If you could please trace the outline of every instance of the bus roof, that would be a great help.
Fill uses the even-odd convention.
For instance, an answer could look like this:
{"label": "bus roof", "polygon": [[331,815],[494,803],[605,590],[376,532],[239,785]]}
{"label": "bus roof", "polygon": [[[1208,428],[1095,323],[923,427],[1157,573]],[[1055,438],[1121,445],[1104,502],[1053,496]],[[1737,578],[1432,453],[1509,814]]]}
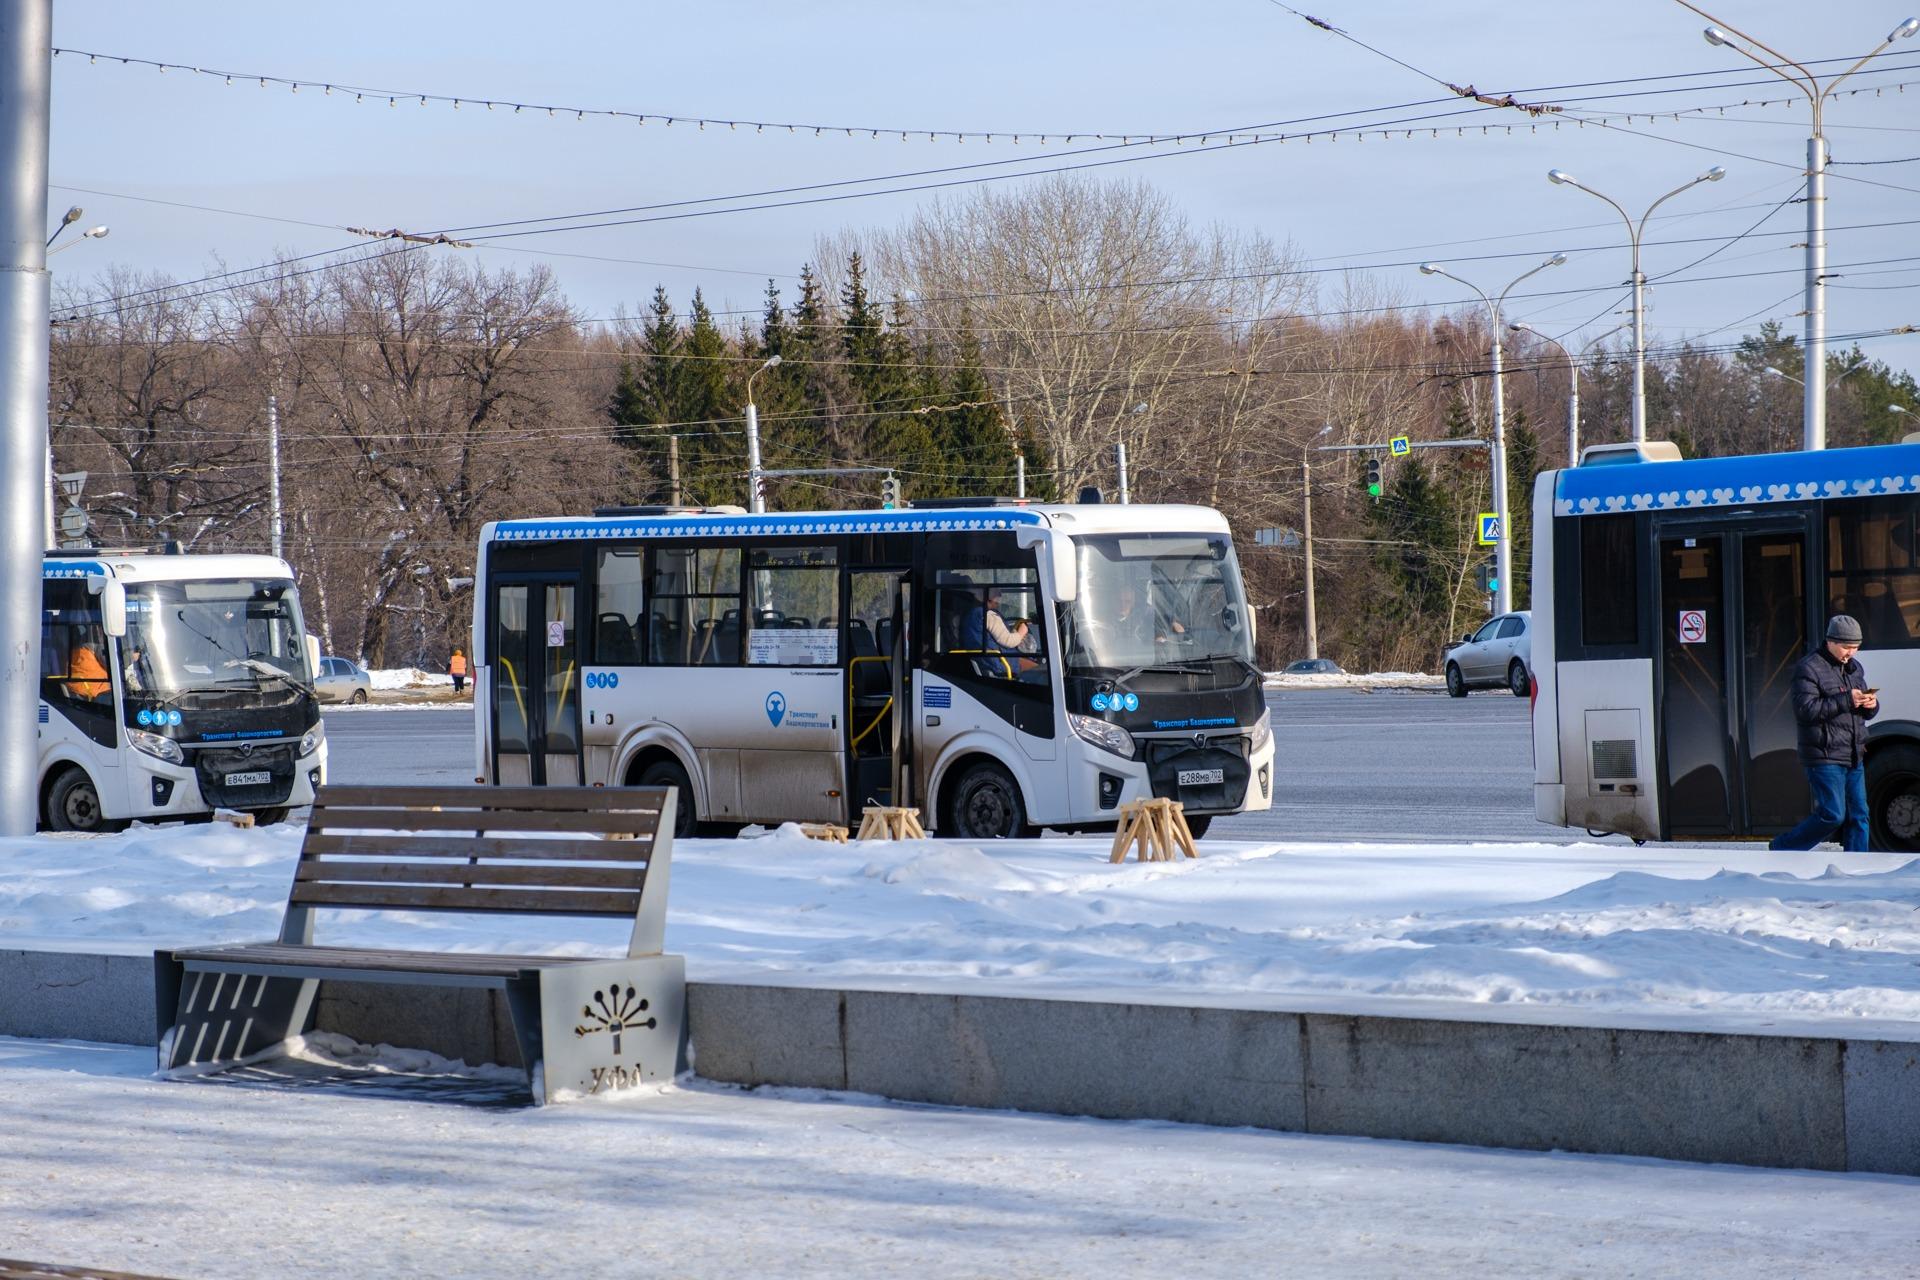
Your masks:
{"label": "bus roof", "polygon": [[1560,516],[1766,504],[1843,497],[1920,493],[1920,447],[1898,444],[1832,450],[1721,457],[1572,468],[1554,474],[1554,514]]}
{"label": "bus roof", "polygon": [[50,555],[43,560],[43,579],[80,578],[96,575],[127,582],[226,579],[291,579],[293,575],[287,562],[264,554],[160,554],[101,551],[93,553]]}
{"label": "bus roof", "polygon": [[1164,504],[1037,504],[1030,506],[987,506],[968,508],[794,512],[755,514],[696,513],[508,520],[487,524],[482,536],[488,542],[537,542],[582,539],[772,536],[1015,529],[1019,527],[1056,527],[1070,533],[1227,532],[1227,519],[1209,507]]}

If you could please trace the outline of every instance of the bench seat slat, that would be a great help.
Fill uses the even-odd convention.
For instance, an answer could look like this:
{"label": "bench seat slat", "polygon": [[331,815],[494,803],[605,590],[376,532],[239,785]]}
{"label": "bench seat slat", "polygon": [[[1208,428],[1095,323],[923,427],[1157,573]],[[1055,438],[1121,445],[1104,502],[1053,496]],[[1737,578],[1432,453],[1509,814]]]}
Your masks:
{"label": "bench seat slat", "polygon": [[461,831],[592,832],[611,831],[625,834],[652,835],[659,827],[659,812],[638,810],[604,811],[534,812],[507,810],[376,808],[343,809],[328,802],[324,790],[320,801],[314,805],[309,823],[309,831],[369,830],[390,831]]}
{"label": "bench seat slat", "polygon": [[446,953],[262,943],[175,951],[175,959],[191,963],[278,965],[400,972],[457,974],[487,977],[511,977],[530,970],[567,964],[596,962],[594,957],[499,955],[487,953]]}
{"label": "bench seat slat", "polygon": [[502,889],[392,885],[343,885],[295,881],[288,900],[292,903],[315,906],[337,906],[376,910],[434,910],[479,913],[494,911],[634,917],[642,899],[638,891]]}
{"label": "bench seat slat", "polygon": [[644,868],[557,866],[549,864],[515,866],[489,862],[479,864],[358,861],[331,859],[304,859],[297,868],[296,879],[303,882],[346,884],[446,884],[480,886],[551,886],[560,890],[595,889],[621,889],[639,892],[645,877]]}
{"label": "bench seat slat", "polygon": [[658,788],[618,787],[540,787],[469,784],[446,786],[328,785],[322,791],[322,801],[350,807],[422,806],[479,807],[544,811],[612,811],[657,808]]}
{"label": "bench seat slat", "polygon": [[654,842],[648,839],[531,839],[524,837],[477,837],[448,833],[386,834],[353,833],[309,833],[302,846],[302,856],[329,855],[398,855],[410,858],[501,858],[516,861],[549,861],[650,863]]}

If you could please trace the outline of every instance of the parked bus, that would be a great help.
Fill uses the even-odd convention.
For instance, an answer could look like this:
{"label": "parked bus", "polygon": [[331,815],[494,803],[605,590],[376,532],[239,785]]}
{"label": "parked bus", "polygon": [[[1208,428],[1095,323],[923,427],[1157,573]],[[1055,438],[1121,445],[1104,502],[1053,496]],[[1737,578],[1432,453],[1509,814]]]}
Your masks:
{"label": "parked bus", "polygon": [[49,552],[44,560],[39,762],[41,825],[64,831],[112,831],[131,819],[166,820],[209,814],[215,807],[251,811],[259,822],[278,822],[291,807],[310,804],[326,770],[326,745],[312,684],[318,643],[305,635],[297,590],[286,562],[261,555],[194,555],[90,551]]}
{"label": "parked bus", "polygon": [[1911,444],[1682,461],[1672,444],[1590,447],[1578,468],[1540,475],[1534,497],[1533,650],[1536,814],[1542,822],[1646,839],[1767,838],[1796,824],[1810,809],[1790,695],[1793,665],[1823,636],[1827,616],[1850,613],[1865,629],[1860,658],[1880,693],[1882,712],[1870,725],[1867,770],[1874,848],[1920,850],[1920,467],[1920,447]]}
{"label": "parked bus", "polygon": [[978,500],[897,510],[747,515],[736,510],[604,509],[592,518],[512,519],[482,531],[474,643],[479,778],[504,784],[677,786],[682,831],[794,820],[849,824],[870,804],[915,805],[940,833],[982,838],[1111,825],[1121,803],[1159,795],[1180,799],[1196,834],[1215,816],[1271,805],[1273,751],[1247,606],[1226,519],[1208,508],[1141,505],[1046,505]]}

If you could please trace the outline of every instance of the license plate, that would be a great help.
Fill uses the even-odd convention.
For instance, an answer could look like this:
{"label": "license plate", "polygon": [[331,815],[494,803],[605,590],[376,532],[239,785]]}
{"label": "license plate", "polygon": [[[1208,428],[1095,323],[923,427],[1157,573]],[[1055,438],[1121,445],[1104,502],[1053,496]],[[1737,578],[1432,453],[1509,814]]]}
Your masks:
{"label": "license plate", "polygon": [[1224,769],[1200,769],[1198,770],[1182,770],[1178,772],[1178,784],[1183,787],[1190,786],[1219,785],[1224,783]]}
{"label": "license plate", "polygon": [[224,780],[225,786],[234,787],[264,785],[271,782],[272,776],[269,771],[250,771],[225,774]]}

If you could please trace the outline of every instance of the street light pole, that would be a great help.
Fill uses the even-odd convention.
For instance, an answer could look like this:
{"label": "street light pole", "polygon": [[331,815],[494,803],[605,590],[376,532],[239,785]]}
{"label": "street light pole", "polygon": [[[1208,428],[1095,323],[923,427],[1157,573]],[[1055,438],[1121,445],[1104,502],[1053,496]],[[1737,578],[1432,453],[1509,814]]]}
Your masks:
{"label": "street light pole", "polygon": [[1620,204],[1604,194],[1584,185],[1562,169],[1549,170],[1548,177],[1552,183],[1572,186],[1607,203],[1622,216],[1630,235],[1632,275],[1632,317],[1634,356],[1631,437],[1634,443],[1643,443],[1646,437],[1645,391],[1644,382],[1645,346],[1643,292],[1645,283],[1640,261],[1641,240],[1646,223],[1661,203],[1700,183],[1721,180],[1726,172],[1722,166],[1714,166],[1706,172],[1655,200],[1637,224]]}
{"label": "street light pole", "polygon": [[758,374],[781,364],[781,356],[777,353],[772,355],[749,375],[747,380],[745,413],[748,451],[749,509],[753,513],[764,513],[763,475],[758,428],[757,408],[753,400],[752,385]]}
{"label": "street light pole", "polygon": [[1565,253],[1556,253],[1543,262],[1511,281],[1496,298],[1491,298],[1479,288],[1435,263],[1423,263],[1419,269],[1423,274],[1442,276],[1473,290],[1487,307],[1492,337],[1492,409],[1493,425],[1490,461],[1492,476],[1492,499],[1499,528],[1496,555],[1498,583],[1496,588],[1495,613],[1512,612],[1511,539],[1506,468],[1503,378],[1503,333],[1501,311],[1506,296],[1521,282],[1546,268],[1565,263]]}
{"label": "street light pole", "polygon": [[[1514,322],[1508,326],[1510,332],[1526,332],[1554,346],[1567,361],[1569,369],[1569,383],[1567,433],[1567,467],[1579,466],[1579,377],[1582,364],[1565,346],[1526,322]],[[1583,345],[1581,357],[1595,345],[1625,327],[1618,325]]]}
{"label": "street light pole", "polygon": [[[1825,206],[1824,181],[1827,164],[1827,147],[1823,130],[1823,102],[1839,84],[1888,47],[1894,40],[1913,36],[1920,28],[1920,18],[1910,17],[1893,29],[1876,47],[1823,87],[1808,69],[1685,0],[1677,2],[1711,22],[1702,35],[1712,46],[1730,48],[1809,94],[1813,124],[1807,147],[1807,228],[1804,303],[1805,329],[1804,356],[1809,373],[1803,384],[1803,449],[1812,451],[1826,448],[1825,309]],[[1777,59],[1777,63],[1766,60],[1733,39],[1735,35]],[[1778,63],[1795,68],[1799,77],[1786,73]]]}
{"label": "street light pole", "polygon": [[48,454],[49,334],[49,277],[46,267],[45,215],[48,190],[52,0],[6,0],[0,7],[0,180],[5,189],[0,204],[0,837],[31,836],[37,825],[37,718],[40,690],[43,535],[42,474]]}

